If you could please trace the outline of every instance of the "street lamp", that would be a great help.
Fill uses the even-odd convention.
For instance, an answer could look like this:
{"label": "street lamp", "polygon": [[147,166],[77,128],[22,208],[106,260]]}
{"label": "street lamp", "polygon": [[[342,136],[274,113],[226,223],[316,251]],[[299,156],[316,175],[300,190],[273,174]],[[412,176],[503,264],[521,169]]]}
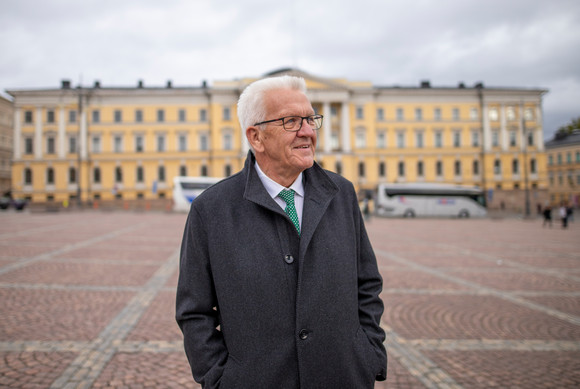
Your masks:
{"label": "street lamp", "polygon": [[524,177],[525,199],[525,216],[529,218],[531,213],[530,204],[530,197],[528,181],[528,172],[527,149],[527,137],[524,113],[525,113],[523,100],[521,103],[521,120],[523,136],[523,151]]}

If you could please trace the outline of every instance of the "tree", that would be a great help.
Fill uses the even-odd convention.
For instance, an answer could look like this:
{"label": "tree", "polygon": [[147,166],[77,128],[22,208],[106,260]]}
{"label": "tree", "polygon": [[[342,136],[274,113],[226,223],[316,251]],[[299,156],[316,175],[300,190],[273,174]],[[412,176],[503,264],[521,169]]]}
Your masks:
{"label": "tree", "polygon": [[576,130],[580,129],[580,117],[571,120],[571,122],[564,126],[561,126],[558,130],[556,134],[557,137],[564,137],[569,134],[570,134],[575,130]]}

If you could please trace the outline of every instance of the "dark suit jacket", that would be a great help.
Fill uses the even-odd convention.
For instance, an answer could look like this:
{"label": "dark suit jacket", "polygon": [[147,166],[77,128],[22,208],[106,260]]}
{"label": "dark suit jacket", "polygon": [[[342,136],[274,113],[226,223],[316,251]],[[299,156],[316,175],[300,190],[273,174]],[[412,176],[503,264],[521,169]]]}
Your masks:
{"label": "dark suit jacket", "polygon": [[176,319],[184,335],[184,346],[195,380],[207,388],[266,388],[373,388],[375,379],[385,379],[387,359],[383,343],[385,335],[379,325],[384,306],[379,297],[383,285],[374,254],[366,233],[352,184],[340,176],[323,170],[317,164],[304,171],[305,195],[301,236],[299,237],[290,220],[265,190],[254,168],[255,159],[250,151],[243,170],[208,189],[193,202],[187,221],[182,244],[176,306]]}

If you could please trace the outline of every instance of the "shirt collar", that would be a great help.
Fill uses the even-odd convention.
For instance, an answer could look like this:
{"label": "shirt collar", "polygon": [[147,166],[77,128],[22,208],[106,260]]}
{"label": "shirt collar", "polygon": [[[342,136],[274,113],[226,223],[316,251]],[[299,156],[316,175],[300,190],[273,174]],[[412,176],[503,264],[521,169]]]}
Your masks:
{"label": "shirt collar", "polygon": [[276,198],[280,192],[284,189],[292,189],[298,196],[304,197],[304,186],[302,178],[304,177],[302,171],[292,185],[288,188],[284,187],[267,176],[261,169],[256,160],[255,165],[256,170],[261,181],[267,191],[272,198]]}

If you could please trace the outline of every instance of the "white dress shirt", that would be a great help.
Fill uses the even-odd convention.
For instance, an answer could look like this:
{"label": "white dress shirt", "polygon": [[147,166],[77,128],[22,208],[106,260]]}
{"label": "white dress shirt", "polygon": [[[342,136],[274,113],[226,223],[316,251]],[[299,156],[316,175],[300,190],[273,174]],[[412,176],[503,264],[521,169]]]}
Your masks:
{"label": "white dress shirt", "polygon": [[299,221],[301,231],[302,229],[302,217],[304,201],[304,187],[302,179],[302,171],[292,185],[288,188],[284,187],[267,176],[260,168],[256,161],[255,167],[259,177],[265,188],[269,194],[283,210],[286,208],[286,202],[277,195],[284,189],[292,189],[295,193],[295,206]]}

